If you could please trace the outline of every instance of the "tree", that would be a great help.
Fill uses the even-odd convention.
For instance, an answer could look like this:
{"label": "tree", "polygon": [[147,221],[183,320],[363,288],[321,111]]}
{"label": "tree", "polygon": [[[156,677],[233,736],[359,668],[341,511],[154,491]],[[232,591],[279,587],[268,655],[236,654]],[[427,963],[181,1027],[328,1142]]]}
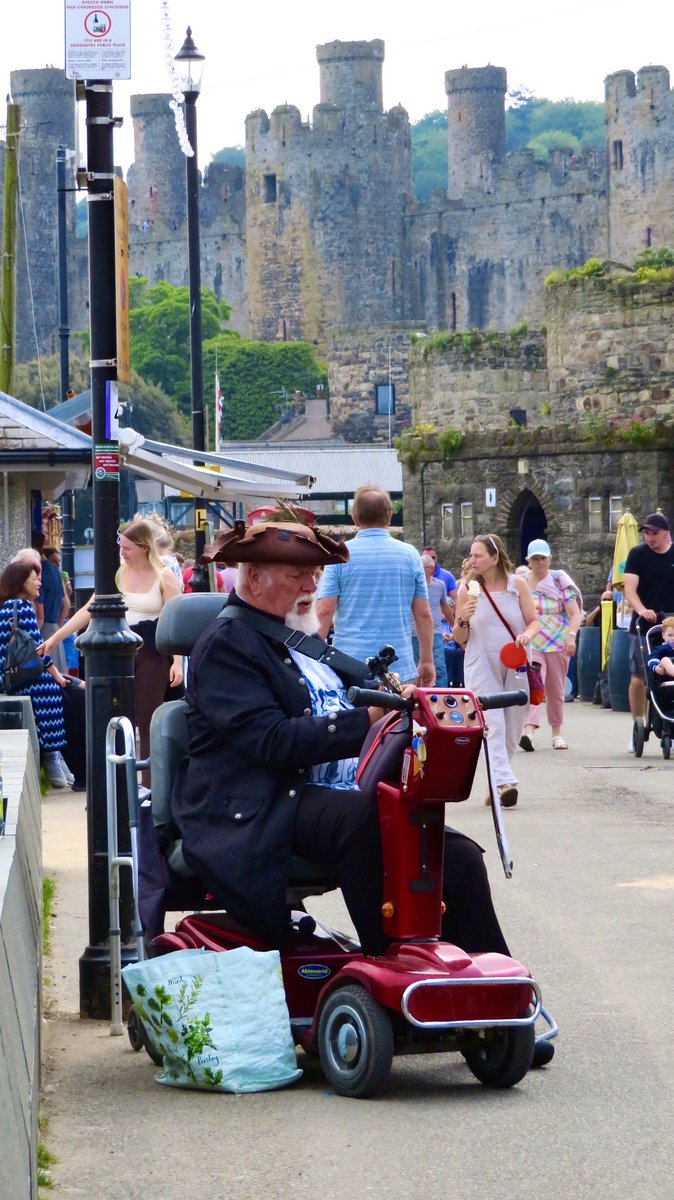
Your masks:
{"label": "tree", "polygon": [[[148,438],[177,445],[191,445],[188,423],[178,412],[172,402],[159,388],[148,383],[132,370],[130,384],[119,384],[119,396],[126,407],[122,423],[128,427],[132,427]],[[15,370],[14,397],[38,409],[42,409],[42,389],[44,394],[47,411],[60,402],[60,356],[52,355],[41,359],[21,364]],[[77,393],[88,390],[90,386],[89,362],[71,355],[69,374],[71,387]]]}
{"label": "tree", "polygon": [[528,148],[532,150],[536,159],[543,162],[547,161],[551,151],[555,149],[569,149],[575,154],[580,154],[582,148],[579,138],[572,134],[564,131],[555,129],[542,132],[528,141]]}
{"label": "tree", "polygon": [[[131,359],[134,368],[145,380],[158,386],[173,399],[179,411],[187,417],[191,410],[190,343],[190,308],[188,287],[175,287],[163,281],[150,287],[147,280],[137,278],[132,284],[130,313]],[[219,301],[212,289],[202,288],[202,340],[213,338],[222,331],[223,322],[229,317],[231,307],[224,301]],[[228,337],[237,336],[229,332]]]}
{"label": "tree", "polygon": [[326,379],[326,365],[318,360],[313,345],[297,342],[264,343],[240,340],[222,335],[204,344],[205,395],[213,395],[216,359],[223,401],[222,438],[232,440],[249,440],[258,437],[278,419],[278,405],[283,395],[291,396],[297,392],[307,395],[315,394],[316,385]]}
{"label": "tree", "polygon": [[213,155],[212,162],[234,166],[245,167],[245,148],[240,145],[229,147],[223,148]]}
{"label": "tree", "polygon": [[[604,107],[601,103],[567,99],[557,102],[535,97],[528,89],[521,87],[508,92],[505,118],[507,152],[526,147],[533,148],[537,158],[547,159],[548,150],[562,146],[573,148],[576,153],[605,147]],[[436,109],[411,126],[413,191],[418,200],[425,201],[436,188],[446,193],[448,172],[447,113]],[[552,133],[554,138],[540,141]]]}

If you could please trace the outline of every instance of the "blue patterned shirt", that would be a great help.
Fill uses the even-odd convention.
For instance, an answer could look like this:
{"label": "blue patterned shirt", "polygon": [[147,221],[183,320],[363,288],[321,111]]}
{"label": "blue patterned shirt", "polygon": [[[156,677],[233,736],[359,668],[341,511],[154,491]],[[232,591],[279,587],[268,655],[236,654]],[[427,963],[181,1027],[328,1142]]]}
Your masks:
{"label": "blue patterned shirt", "polygon": [[[345,687],[341,679],[327,664],[321,663],[289,647],[289,652],[301,671],[307,685],[313,715],[319,717],[327,716],[341,709],[349,711],[353,707],[347,700]],[[319,764],[305,770],[305,782],[317,786],[345,790],[358,789],[355,778],[358,758],[349,758]]]}

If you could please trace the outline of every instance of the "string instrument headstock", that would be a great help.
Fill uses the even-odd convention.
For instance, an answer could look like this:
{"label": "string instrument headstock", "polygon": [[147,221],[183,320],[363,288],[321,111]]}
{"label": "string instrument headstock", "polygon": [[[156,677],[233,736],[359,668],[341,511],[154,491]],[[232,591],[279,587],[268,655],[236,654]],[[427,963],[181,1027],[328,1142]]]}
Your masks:
{"label": "string instrument headstock", "polygon": [[380,650],[378,654],[367,659],[366,664],[374,677],[378,678],[386,690],[401,696],[403,690],[400,681],[396,675],[389,670],[391,666],[398,658],[395,649],[389,645],[385,645]]}

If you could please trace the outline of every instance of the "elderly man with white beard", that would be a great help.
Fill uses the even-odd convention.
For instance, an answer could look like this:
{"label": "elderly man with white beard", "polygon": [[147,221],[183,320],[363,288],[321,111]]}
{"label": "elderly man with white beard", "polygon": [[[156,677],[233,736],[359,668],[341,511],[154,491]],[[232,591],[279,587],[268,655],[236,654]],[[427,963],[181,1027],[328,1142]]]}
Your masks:
{"label": "elderly man with white beard", "polygon": [[[279,518],[247,528],[240,522],[206,550],[205,558],[220,563],[239,562],[237,585],[220,617],[200,636],[191,655],[187,695],[190,750],[175,785],[172,805],[187,862],[231,916],[276,946],[283,940],[286,917],[285,897],[291,853],[335,869],[364,953],[378,956],[387,948],[381,920],[383,869],[377,808],[355,785],[357,758],[370,726],[384,714],[382,708],[353,709],[345,696],[349,685],[367,680],[368,668],[310,635],[318,628],[313,602],[321,567],[348,559],[348,549],[311,526],[291,521],[287,509]],[[443,936],[470,951],[508,951],[494,911],[480,847],[452,830],[446,836]]]}

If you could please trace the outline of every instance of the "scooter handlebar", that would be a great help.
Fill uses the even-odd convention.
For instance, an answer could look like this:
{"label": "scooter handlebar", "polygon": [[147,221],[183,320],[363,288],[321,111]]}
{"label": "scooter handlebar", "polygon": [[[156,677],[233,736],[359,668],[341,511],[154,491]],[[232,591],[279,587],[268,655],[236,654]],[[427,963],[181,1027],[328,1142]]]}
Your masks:
{"label": "scooter handlebar", "polygon": [[480,706],[482,710],[486,710],[516,706],[523,706],[529,704],[529,695],[523,688],[518,690],[477,697]]}
{"label": "scooter handlebar", "polygon": [[356,708],[373,706],[378,708],[402,711],[411,711],[414,702],[399,695],[382,690],[364,689],[353,685],[347,692],[347,700]]}

